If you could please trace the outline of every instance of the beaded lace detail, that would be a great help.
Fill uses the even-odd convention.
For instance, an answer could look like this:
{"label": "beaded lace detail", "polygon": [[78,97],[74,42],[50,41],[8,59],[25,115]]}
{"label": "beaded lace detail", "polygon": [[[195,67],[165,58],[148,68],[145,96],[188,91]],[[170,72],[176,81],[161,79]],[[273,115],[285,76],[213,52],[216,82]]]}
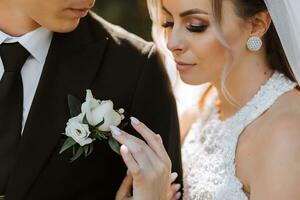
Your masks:
{"label": "beaded lace detail", "polygon": [[182,148],[182,154],[184,177],[184,200],[249,200],[243,191],[243,185],[236,176],[235,155],[237,144],[239,136],[247,126],[272,106],[272,105],[280,96],[296,87],[296,84],[279,72],[274,72],[271,78],[264,84],[253,98],[233,116],[224,121],[220,121],[215,104],[217,94],[212,95],[204,111],[199,119],[193,124],[191,129],[186,138]]}

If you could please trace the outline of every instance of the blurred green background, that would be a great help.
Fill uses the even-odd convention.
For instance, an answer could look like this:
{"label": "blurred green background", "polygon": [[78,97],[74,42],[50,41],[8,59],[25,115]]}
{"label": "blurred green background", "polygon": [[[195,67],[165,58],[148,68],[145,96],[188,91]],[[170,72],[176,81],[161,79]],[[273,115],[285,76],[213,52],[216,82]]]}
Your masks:
{"label": "blurred green background", "polygon": [[146,0],[96,0],[95,6],[93,10],[105,19],[113,23],[121,26],[129,31],[138,35],[147,40],[151,40],[151,21],[150,21],[146,3]]}

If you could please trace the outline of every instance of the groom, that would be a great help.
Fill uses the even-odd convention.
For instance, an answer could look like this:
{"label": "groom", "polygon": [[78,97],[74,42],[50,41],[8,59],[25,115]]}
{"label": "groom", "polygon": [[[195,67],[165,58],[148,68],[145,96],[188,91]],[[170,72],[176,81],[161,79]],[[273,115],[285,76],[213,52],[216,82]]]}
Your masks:
{"label": "groom", "polygon": [[[72,163],[68,162],[72,155],[72,151],[67,151],[60,155],[59,151],[64,141],[63,133],[69,117],[67,97],[69,93],[84,101],[85,89],[91,89],[95,97],[103,100],[108,99],[113,101],[116,108],[125,108],[126,121],[131,116],[136,116],[158,133],[162,135],[163,140],[173,162],[173,170],[179,173],[179,183],[181,179],[181,165],[178,124],[175,103],[165,70],[159,61],[159,57],[153,45],[118,27],[110,24],[94,14],[87,12],[96,3],[92,0],[0,0],[0,7],[0,161],[0,196],[5,195],[5,200],[107,200],[114,199],[115,194],[126,173],[126,168],[120,156],[114,153],[105,142],[95,142],[93,154],[86,158],[81,158]],[[126,130],[133,133],[131,128],[127,125]]]}

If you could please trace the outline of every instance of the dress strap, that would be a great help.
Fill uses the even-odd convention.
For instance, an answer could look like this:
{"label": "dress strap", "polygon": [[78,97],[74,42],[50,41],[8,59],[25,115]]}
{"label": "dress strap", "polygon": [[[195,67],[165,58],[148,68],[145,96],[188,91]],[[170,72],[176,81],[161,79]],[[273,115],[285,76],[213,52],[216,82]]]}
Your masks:
{"label": "dress strap", "polygon": [[293,82],[284,75],[276,71],[275,71],[271,78],[267,81],[267,83],[263,85],[257,93],[237,114],[234,118],[234,123],[239,124],[243,126],[243,128],[247,127],[247,126],[260,116],[271,107],[280,96],[289,91],[290,91],[295,88],[297,84]]}

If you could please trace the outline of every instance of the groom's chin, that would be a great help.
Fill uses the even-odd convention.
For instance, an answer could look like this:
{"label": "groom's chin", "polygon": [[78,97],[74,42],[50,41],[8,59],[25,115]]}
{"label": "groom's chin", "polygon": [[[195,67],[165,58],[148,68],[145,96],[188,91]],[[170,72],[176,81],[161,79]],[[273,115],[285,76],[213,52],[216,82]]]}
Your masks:
{"label": "groom's chin", "polygon": [[80,18],[71,18],[67,19],[58,19],[50,21],[50,20],[43,23],[40,23],[40,25],[54,32],[62,33],[66,33],[71,32],[77,28],[80,22]]}
{"label": "groom's chin", "polygon": [[62,24],[49,29],[55,32],[62,33],[66,33],[74,31],[78,26],[80,22],[80,19],[75,19],[69,22],[66,22]]}

